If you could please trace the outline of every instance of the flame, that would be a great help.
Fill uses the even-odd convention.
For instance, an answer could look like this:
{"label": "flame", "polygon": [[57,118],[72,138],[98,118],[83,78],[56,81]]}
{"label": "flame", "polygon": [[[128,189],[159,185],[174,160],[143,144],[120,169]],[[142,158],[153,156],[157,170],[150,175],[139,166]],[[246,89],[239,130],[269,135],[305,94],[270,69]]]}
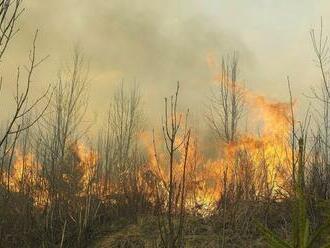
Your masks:
{"label": "flame", "polygon": [[90,189],[96,182],[95,179],[97,166],[98,156],[96,152],[88,148],[82,143],[74,143],[72,146],[73,152],[78,156],[79,160],[79,165],[78,163],[79,168],[82,172],[81,183],[83,186],[83,194],[86,194]]}
{"label": "flame", "polygon": [[[2,180],[11,192],[16,192],[27,193],[33,198],[35,206],[44,207],[49,201],[48,188],[49,184],[46,178],[43,176],[42,171],[43,165],[36,160],[33,153],[24,153],[17,149],[15,152],[14,161],[10,172],[2,172]],[[83,186],[79,196],[88,195],[96,183],[95,179],[98,157],[96,153],[81,143],[73,143],[70,148],[71,153],[77,156],[77,168],[82,172],[80,182]],[[63,180],[67,182],[70,180],[70,176],[66,173],[62,173]]]}
{"label": "flame", "polygon": [[37,180],[35,172],[38,170],[38,165],[39,164],[35,163],[33,154],[30,153],[26,154],[23,153],[18,151],[15,151],[15,160],[11,177],[11,184],[10,186],[13,191],[19,191],[21,186],[22,185],[27,183],[29,185],[33,185],[35,184]]}
{"label": "flame", "polygon": [[[289,143],[291,105],[287,103],[271,101],[265,97],[250,91],[239,84],[235,85],[243,95],[243,99],[248,104],[249,117],[253,116],[253,126],[261,126],[258,134],[253,130],[239,135],[235,141],[219,147],[219,156],[215,159],[206,158],[199,149],[199,143],[196,136],[192,135],[187,157],[186,172],[186,186],[185,190],[186,208],[190,211],[194,211],[202,215],[207,215],[217,208],[219,203],[227,194],[236,194],[241,188],[244,192],[242,197],[275,197],[277,191],[282,189],[285,184],[290,173],[290,156],[291,150]],[[161,191],[165,194],[169,183],[168,158],[166,154],[166,148],[158,145],[163,143],[163,136],[141,131],[139,135],[140,145],[146,148],[148,159],[146,163],[138,166],[138,184],[148,196],[150,201],[156,203],[157,191]],[[25,154],[18,150],[15,153],[15,160],[9,173],[2,173],[3,181],[9,177],[9,189],[14,192],[26,192],[33,188],[31,195],[36,205],[40,207],[45,206],[49,200],[48,189],[49,184],[41,171],[44,166],[37,161],[32,153]],[[94,193],[105,192],[97,190],[106,188],[105,184],[98,176],[98,163],[101,158],[99,154],[82,143],[74,142],[69,149],[73,156],[76,168],[81,172],[79,179],[82,186],[81,191],[77,193],[79,197]],[[185,150],[182,146],[176,153],[174,168],[174,182],[178,190],[182,179],[185,156]],[[66,171],[61,175],[65,182],[70,183],[70,173]],[[112,189],[106,189],[112,192],[116,190],[116,185],[111,185]]]}
{"label": "flame", "polygon": [[[194,211],[197,210],[198,214],[206,215],[212,212],[225,194],[241,190],[245,191],[242,197],[247,199],[250,197],[258,198],[267,197],[272,197],[276,198],[279,191],[283,196],[283,190],[290,176],[291,155],[291,148],[289,142],[291,111],[291,104],[283,102],[272,101],[263,96],[249,90],[237,83],[235,87],[242,94],[244,102],[248,105],[249,117],[253,117],[253,125],[261,127],[257,135],[254,130],[239,135],[235,141],[224,145],[219,151],[219,156],[216,160],[211,160],[204,157],[198,149],[197,142],[192,141],[188,151],[187,173],[186,202],[187,208]],[[168,175],[168,167],[164,153],[158,151],[156,155],[154,144],[147,144],[147,140],[153,140],[144,133],[142,138],[147,148],[149,156],[149,170],[151,171],[167,185],[169,180]],[[177,158],[174,167],[174,184],[179,185],[182,177],[184,153],[183,149],[179,150],[179,158]],[[163,143],[161,134],[160,137],[156,138],[156,143]],[[248,187],[252,187],[250,193]],[[244,182],[247,178],[249,182]]]}
{"label": "flame", "polygon": [[48,196],[46,188],[46,182],[45,178],[41,177],[41,165],[36,161],[35,156],[31,153],[26,153],[19,150],[15,150],[14,155],[14,162],[10,172],[4,172],[2,175],[3,182],[6,182],[8,189],[12,192],[28,194],[33,198],[34,205],[39,207],[43,207],[47,202]]}

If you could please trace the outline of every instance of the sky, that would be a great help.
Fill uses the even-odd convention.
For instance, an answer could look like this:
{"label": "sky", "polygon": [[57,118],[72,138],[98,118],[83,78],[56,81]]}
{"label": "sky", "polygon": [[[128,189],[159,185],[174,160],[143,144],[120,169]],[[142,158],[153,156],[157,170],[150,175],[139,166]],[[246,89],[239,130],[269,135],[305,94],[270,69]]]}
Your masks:
{"label": "sky", "polygon": [[[294,95],[303,105],[308,101],[303,95],[320,82],[318,70],[313,61],[313,52],[309,35],[310,28],[318,28],[322,15],[326,33],[330,33],[330,3],[326,0],[311,1],[307,0],[249,0],[183,0],[179,1],[123,0],[24,0],[26,10],[20,21],[20,31],[13,41],[3,61],[5,65],[1,69],[5,76],[4,87],[10,88],[13,72],[16,66],[25,62],[28,54],[35,30],[39,28],[38,51],[40,56],[51,55],[38,70],[34,82],[34,91],[36,95],[56,80],[58,71],[69,61],[74,46],[78,45],[84,53],[90,64],[90,102],[89,115],[102,120],[115,87],[123,80],[127,84],[138,83],[143,93],[146,114],[160,120],[163,98],[174,92],[177,80],[181,82],[182,105],[189,108],[198,115],[203,113],[207,99],[213,84],[214,72],[207,63],[208,57],[219,58],[237,50],[240,58],[240,80],[246,87],[272,99],[280,101],[288,101],[288,95],[286,77],[290,76]],[[2,100],[7,101],[12,95],[7,92]]]}

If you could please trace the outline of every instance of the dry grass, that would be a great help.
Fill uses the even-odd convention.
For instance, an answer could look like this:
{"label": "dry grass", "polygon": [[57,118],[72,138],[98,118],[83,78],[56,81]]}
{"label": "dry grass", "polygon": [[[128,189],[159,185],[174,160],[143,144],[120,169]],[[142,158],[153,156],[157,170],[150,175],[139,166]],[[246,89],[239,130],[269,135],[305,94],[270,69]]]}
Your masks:
{"label": "dry grass", "polygon": [[[90,246],[92,248],[141,248],[139,247],[148,248],[161,248],[161,242],[160,242],[156,218],[152,216],[146,216],[139,219],[138,224],[131,224],[118,230],[103,235],[97,242]],[[212,218],[208,219],[203,219],[199,217],[189,217],[185,226],[185,248],[216,247],[221,247],[220,245],[222,241],[216,229],[215,224]],[[228,229],[226,232],[226,247],[265,247],[260,237],[257,237],[253,239],[248,235],[243,235]]]}

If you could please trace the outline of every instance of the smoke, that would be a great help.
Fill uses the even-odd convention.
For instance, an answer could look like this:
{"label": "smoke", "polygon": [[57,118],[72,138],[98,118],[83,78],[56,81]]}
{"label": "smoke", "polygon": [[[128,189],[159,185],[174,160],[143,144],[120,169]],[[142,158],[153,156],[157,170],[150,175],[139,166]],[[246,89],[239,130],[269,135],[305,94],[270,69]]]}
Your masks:
{"label": "smoke", "polygon": [[252,64],[253,57],[248,49],[233,32],[223,29],[220,23],[200,12],[198,1],[183,1],[180,5],[177,1],[161,2],[141,1],[137,2],[125,0],[97,1],[67,1],[35,0],[25,2],[26,12],[21,23],[21,32],[12,46],[8,56],[15,57],[17,61],[22,62],[27,54],[33,33],[36,28],[40,28],[39,47],[40,54],[50,54],[50,58],[43,66],[37,77],[40,87],[54,82],[58,68],[62,65],[64,60],[69,60],[72,47],[77,44],[81,47],[91,64],[90,69],[91,85],[90,90],[91,111],[102,115],[107,107],[115,85],[123,79],[129,85],[135,81],[139,84],[144,95],[146,112],[151,115],[155,113],[159,113],[162,108],[162,100],[164,96],[173,93],[177,81],[181,81],[182,91],[182,103],[193,111],[197,112],[201,111],[205,96],[210,89],[212,78],[207,62],[208,55],[212,54],[217,57],[234,50],[239,51],[242,59],[243,67]]}
{"label": "smoke", "polygon": [[[32,0],[24,2],[26,10],[20,24],[21,31],[11,45],[1,69],[2,74],[8,74],[5,78],[3,88],[10,87],[17,64],[24,64],[27,58],[35,29],[40,29],[38,48],[39,55],[51,55],[37,73],[34,82],[34,92],[38,93],[56,80],[57,71],[69,60],[73,47],[78,44],[90,61],[90,116],[97,112],[100,120],[109,103],[114,87],[123,80],[128,84],[139,83],[144,96],[146,114],[159,124],[163,97],[173,93],[177,81],[181,81],[181,102],[185,108],[189,107],[194,114],[202,113],[214,74],[209,69],[207,60],[210,54],[215,60],[235,50],[240,54],[241,81],[246,82],[247,88],[257,89],[267,95],[288,99],[286,76],[292,76],[293,89],[298,97],[313,82],[316,70],[312,61],[312,52],[309,45],[308,32],[311,25],[318,22],[320,8],[318,4],[312,6],[308,1],[287,3],[287,1],[261,3],[257,1],[248,2],[242,1],[211,1],[206,4],[198,0],[164,1],[97,0],[93,1],[63,0]],[[5,94],[4,102],[13,94]]]}

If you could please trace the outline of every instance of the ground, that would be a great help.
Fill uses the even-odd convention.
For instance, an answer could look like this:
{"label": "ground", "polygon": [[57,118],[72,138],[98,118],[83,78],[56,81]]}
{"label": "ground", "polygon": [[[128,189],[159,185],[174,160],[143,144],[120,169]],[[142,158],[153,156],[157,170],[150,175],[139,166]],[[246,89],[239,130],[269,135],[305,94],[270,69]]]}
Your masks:
{"label": "ground", "polygon": [[[102,233],[90,247],[93,248],[112,248],[110,247],[119,248],[150,248],[161,247],[158,233],[158,227],[156,217],[146,216],[147,217],[140,218],[137,224],[130,224],[124,227],[118,228],[120,229]],[[214,222],[208,219],[208,220],[196,217],[190,217],[187,221],[185,228],[186,235],[185,236],[185,247],[190,248],[201,248],[222,247],[222,235],[219,235],[214,227]],[[226,244],[224,247],[246,247],[244,248],[253,247],[265,247],[260,237],[253,238],[248,235],[240,235],[231,230],[225,230]]]}

